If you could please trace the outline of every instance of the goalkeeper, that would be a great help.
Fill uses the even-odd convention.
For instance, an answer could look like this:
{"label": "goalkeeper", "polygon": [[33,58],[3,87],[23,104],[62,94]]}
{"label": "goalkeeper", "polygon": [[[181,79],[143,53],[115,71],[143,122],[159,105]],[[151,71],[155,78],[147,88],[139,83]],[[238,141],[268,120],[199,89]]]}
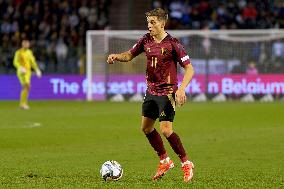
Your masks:
{"label": "goalkeeper", "polygon": [[32,70],[31,69],[35,70],[37,76],[40,78],[42,74],[35,60],[32,50],[28,49],[30,48],[30,41],[27,39],[23,39],[22,42],[22,47],[15,52],[13,63],[16,68],[17,72],[17,76],[19,80],[22,87],[21,93],[20,96],[20,105],[19,103],[20,108],[25,109],[29,109],[28,102],[28,98],[30,89],[31,75]]}

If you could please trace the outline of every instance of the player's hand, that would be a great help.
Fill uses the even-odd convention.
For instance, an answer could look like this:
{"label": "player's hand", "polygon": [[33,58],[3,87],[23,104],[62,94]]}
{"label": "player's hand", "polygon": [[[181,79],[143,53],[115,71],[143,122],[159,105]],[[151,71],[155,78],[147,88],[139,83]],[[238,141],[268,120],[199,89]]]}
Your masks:
{"label": "player's hand", "polygon": [[21,74],[26,74],[27,71],[26,70],[24,67],[20,66],[19,70],[20,68],[20,71]]}
{"label": "player's hand", "polygon": [[107,63],[109,64],[113,64],[117,57],[117,55],[115,54],[111,54],[108,56]]}
{"label": "player's hand", "polygon": [[184,90],[180,89],[178,89],[175,94],[175,99],[177,103],[178,106],[182,106],[186,101],[186,95]]}
{"label": "player's hand", "polygon": [[38,69],[35,71],[38,78],[41,78],[42,77],[42,73],[41,73],[40,69]]}

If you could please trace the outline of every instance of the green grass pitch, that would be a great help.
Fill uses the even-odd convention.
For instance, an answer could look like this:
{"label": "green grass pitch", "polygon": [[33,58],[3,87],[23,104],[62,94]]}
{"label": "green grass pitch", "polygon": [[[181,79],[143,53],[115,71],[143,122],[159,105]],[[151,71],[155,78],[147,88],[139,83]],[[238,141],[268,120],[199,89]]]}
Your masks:
{"label": "green grass pitch", "polygon": [[[196,166],[194,180],[190,183],[183,183],[179,160],[175,155],[165,139],[164,141],[167,149],[176,166],[159,181],[150,181],[156,169],[158,159],[140,129],[140,121],[141,103],[86,102],[74,101],[37,101],[31,102],[32,110],[24,111],[17,108],[17,101],[5,102],[1,101],[0,109],[0,188],[115,188],[139,188],[143,189],[148,188],[219,188],[284,188],[284,106],[283,102],[273,103],[251,103],[247,104],[238,102],[218,103],[188,103],[183,107],[178,109],[174,124],[175,131],[179,134],[190,157]],[[116,160],[122,164],[124,171],[122,179],[116,182],[106,182],[101,179],[99,172],[100,167],[103,162],[112,159]]]}

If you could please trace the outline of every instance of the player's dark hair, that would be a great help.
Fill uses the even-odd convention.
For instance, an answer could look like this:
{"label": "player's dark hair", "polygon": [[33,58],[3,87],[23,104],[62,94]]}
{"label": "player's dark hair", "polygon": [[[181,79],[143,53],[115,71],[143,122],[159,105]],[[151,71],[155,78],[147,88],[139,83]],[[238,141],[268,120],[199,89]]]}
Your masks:
{"label": "player's dark hair", "polygon": [[152,16],[156,16],[159,20],[162,20],[167,21],[168,17],[168,15],[167,11],[161,8],[158,8],[154,9],[150,11],[145,13],[146,17]]}
{"label": "player's dark hair", "polygon": [[26,41],[30,41],[30,39],[26,36],[25,36],[21,38],[21,42]]}

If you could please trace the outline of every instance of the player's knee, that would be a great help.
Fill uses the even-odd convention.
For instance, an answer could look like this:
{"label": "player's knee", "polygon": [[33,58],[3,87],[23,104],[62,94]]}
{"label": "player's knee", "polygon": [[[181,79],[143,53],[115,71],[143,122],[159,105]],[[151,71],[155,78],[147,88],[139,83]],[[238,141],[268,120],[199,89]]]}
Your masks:
{"label": "player's knee", "polygon": [[173,132],[172,128],[169,126],[162,126],[161,129],[162,134],[166,137],[169,137]]}
{"label": "player's knee", "polygon": [[23,86],[24,89],[29,91],[30,89],[30,85],[26,84]]}
{"label": "player's knee", "polygon": [[148,134],[152,132],[153,130],[153,128],[151,127],[145,127],[141,126],[141,129],[144,134]]}

